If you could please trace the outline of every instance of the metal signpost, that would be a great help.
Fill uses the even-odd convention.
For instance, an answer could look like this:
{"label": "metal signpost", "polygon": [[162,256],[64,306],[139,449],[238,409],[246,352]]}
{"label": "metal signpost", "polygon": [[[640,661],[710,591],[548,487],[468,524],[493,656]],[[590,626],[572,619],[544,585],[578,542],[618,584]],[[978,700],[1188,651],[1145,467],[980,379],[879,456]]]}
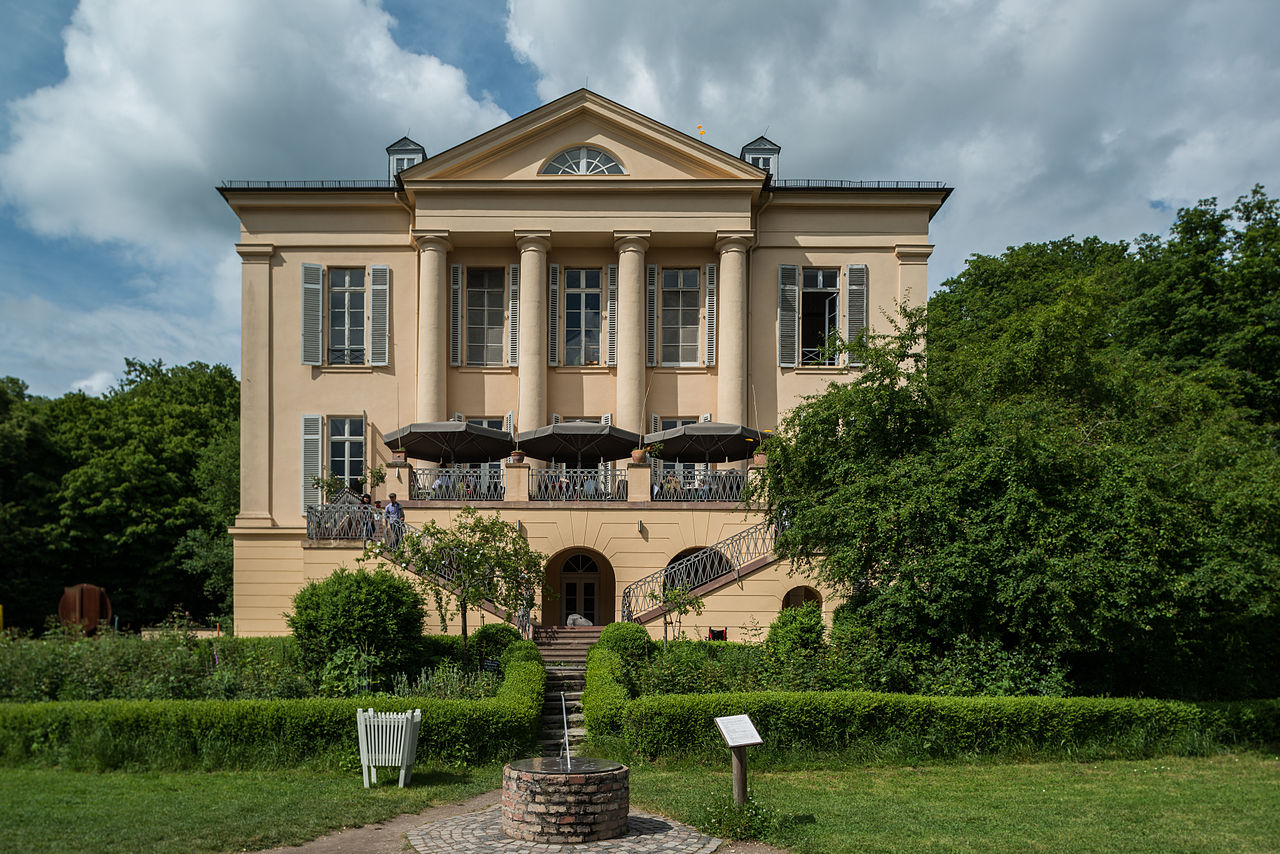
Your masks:
{"label": "metal signpost", "polygon": [[735,806],[744,806],[746,801],[746,757],[745,750],[747,746],[763,744],[762,739],[748,716],[743,715],[720,717],[714,719],[727,745],[731,748],[732,760],[733,794]]}

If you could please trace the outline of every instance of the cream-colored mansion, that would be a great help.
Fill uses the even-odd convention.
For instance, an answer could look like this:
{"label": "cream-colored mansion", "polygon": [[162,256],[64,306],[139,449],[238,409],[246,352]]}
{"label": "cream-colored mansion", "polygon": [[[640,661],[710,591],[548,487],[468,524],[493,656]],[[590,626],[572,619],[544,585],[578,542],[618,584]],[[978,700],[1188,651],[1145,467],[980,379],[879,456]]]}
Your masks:
{"label": "cream-colored mansion", "polygon": [[517,523],[534,548],[548,555],[547,590],[532,618],[544,625],[561,625],[574,612],[599,625],[628,616],[662,635],[662,613],[633,586],[674,562],[726,541],[718,575],[701,586],[706,611],[683,622],[687,633],[705,638],[713,627],[735,640],[751,622],[766,627],[784,605],[823,595],[760,546],[759,520],[736,502],[746,463],[712,466],[726,489],[693,488],[710,473],[679,464],[616,463],[599,491],[538,489],[539,461],[474,466],[467,491],[441,490],[440,461],[398,465],[381,437],[411,423],[465,420],[519,432],[563,421],[604,421],[640,434],[708,419],[770,430],[797,401],[857,372],[822,349],[827,336],[880,328],[897,304],[925,300],[930,221],[950,191],[935,182],[800,180],[780,178],[778,146],[761,136],[734,156],[586,90],[579,90],[432,157],[406,138],[388,148],[388,179],[369,181],[228,181],[220,191],[239,218],[243,281],[241,511],[234,524],[236,633],[280,634],[295,591],[361,555],[360,535],[343,538],[308,524],[308,509],[323,502],[312,477],[334,473],[353,483],[375,464],[388,468],[375,499],[398,493],[409,525],[449,520],[468,503]]}

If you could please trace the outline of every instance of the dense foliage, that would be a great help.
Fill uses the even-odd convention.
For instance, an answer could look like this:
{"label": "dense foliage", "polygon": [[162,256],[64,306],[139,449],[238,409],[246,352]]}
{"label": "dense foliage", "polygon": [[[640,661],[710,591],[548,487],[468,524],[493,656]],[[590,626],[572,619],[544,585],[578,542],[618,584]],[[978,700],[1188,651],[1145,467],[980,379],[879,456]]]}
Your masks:
{"label": "dense foliage", "polygon": [[227,366],[196,363],[172,367],[129,360],[123,381],[100,398],[74,392],[53,400],[29,396],[24,383],[12,377],[0,379],[0,564],[0,597],[7,625],[38,629],[56,609],[64,586],[90,582],[106,589],[122,627],[158,623],[178,604],[200,618],[230,613],[231,547],[227,530],[238,505],[239,460],[238,453],[239,383]]}
{"label": "dense foliage", "polygon": [[848,345],[866,371],[795,408],[770,444],[761,502],[785,529],[776,551],[847,598],[840,643],[856,652],[860,670],[892,689],[917,689],[923,667],[948,659],[959,684],[993,663],[1086,693],[1211,699],[1274,695],[1280,672],[1280,355],[1280,209],[1259,190],[1223,211],[1212,201],[1181,211],[1168,241],[1144,236],[1134,249],[1093,239],[1022,246],[997,257],[977,256],[932,299],[925,310],[904,310],[895,335]]}
{"label": "dense foliage", "polygon": [[393,677],[410,669],[423,628],[423,599],[416,582],[386,567],[370,571],[359,565],[355,570],[339,567],[323,580],[311,581],[293,596],[293,611],[285,617],[298,646],[302,665],[322,686],[322,692],[354,694],[386,686]]}
{"label": "dense foliage", "polygon": [[527,753],[537,741],[546,672],[538,661],[515,661],[508,666],[496,697],[478,700],[443,700],[415,698],[188,701],[181,700],[19,703],[0,703],[0,764],[54,764],[70,769],[220,769],[313,766],[353,768],[359,766],[354,724],[356,708],[372,706],[380,711],[423,710],[417,757],[467,763],[503,760]]}

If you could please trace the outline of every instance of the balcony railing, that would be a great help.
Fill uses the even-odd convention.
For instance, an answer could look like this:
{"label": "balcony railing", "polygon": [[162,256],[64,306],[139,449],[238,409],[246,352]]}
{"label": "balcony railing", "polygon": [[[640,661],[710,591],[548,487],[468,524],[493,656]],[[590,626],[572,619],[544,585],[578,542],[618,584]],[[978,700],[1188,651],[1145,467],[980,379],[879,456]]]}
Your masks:
{"label": "balcony railing", "polygon": [[505,471],[501,468],[457,466],[427,467],[414,469],[411,474],[409,493],[410,498],[416,500],[492,501],[502,501],[505,497]]}
{"label": "balcony railing", "polygon": [[625,470],[606,468],[566,468],[562,469],[535,469],[530,472],[530,501],[626,501],[628,491]]}
{"label": "balcony railing", "polygon": [[739,502],[746,483],[746,473],[740,470],[705,470],[683,468],[677,469],[655,470],[652,480],[651,499],[657,501]]}

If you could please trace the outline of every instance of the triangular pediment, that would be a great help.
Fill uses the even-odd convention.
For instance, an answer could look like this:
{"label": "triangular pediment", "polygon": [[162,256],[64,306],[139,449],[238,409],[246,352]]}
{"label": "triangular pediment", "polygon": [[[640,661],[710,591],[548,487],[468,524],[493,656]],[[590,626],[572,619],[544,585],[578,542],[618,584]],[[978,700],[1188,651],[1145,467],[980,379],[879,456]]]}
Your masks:
{"label": "triangular pediment", "polygon": [[[763,180],[765,173],[734,156],[583,88],[426,160],[400,174],[405,182],[453,180],[478,181],[539,181],[576,180],[614,181]],[[603,150],[623,167],[622,175],[565,176],[540,174],[545,164],[559,153],[577,145]]]}

